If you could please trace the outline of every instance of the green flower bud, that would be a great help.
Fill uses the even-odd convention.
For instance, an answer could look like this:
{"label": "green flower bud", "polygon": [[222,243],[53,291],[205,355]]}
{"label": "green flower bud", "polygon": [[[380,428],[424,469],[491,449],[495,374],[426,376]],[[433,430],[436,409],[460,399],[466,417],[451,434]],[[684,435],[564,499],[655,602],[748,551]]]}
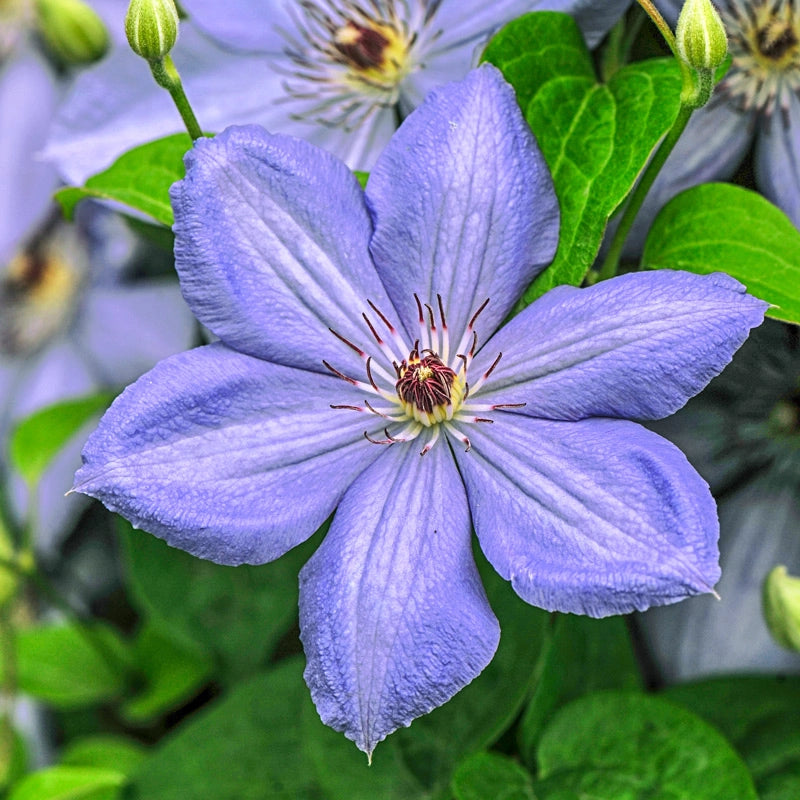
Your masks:
{"label": "green flower bud", "polygon": [[800,578],[794,577],[788,574],[785,566],[777,566],[768,574],[763,587],[763,599],[765,619],[772,635],[781,646],[787,649],[800,651]]}
{"label": "green flower bud", "polygon": [[86,64],[100,59],[108,49],[109,43],[108,33],[102,20],[95,11],[82,0],[36,0],[35,7],[37,28],[44,41],[57,58],[67,64]]}
{"label": "green flower bud", "polygon": [[676,30],[676,42],[678,51],[682,59],[696,70],[714,70],[721,65],[727,54],[727,38],[724,26],[719,14],[709,0],[686,0],[679,17]]}
{"label": "green flower bud", "polygon": [[128,42],[135,53],[151,62],[155,62],[164,58],[174,46],[178,36],[179,16],[173,0],[131,0],[125,19],[125,29]]}

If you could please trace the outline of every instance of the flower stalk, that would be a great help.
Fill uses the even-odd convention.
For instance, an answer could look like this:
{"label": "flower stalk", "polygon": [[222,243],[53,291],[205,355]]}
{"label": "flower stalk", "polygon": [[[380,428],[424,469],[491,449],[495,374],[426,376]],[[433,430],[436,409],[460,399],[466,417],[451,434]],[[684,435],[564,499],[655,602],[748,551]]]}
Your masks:
{"label": "flower stalk", "polygon": [[169,53],[176,43],[179,29],[179,15],[173,0],[131,0],[125,19],[125,31],[131,49],[138,55],[147,60],[156,83],[169,92],[192,140],[196,140],[202,137],[202,131],[184,90],[180,76]]}
{"label": "flower stalk", "polygon": [[607,279],[616,275],[624,245],[646,196],[686,127],[693,112],[707,103],[713,92],[717,67],[721,65],[727,54],[727,39],[721,19],[708,0],[687,0],[678,21],[676,38],[669,26],[650,0],[638,0],[640,5],[655,23],[673,53],[681,69],[682,85],[679,110],[673,124],[654,155],[629,199],[602,265],[590,282]]}
{"label": "flower stalk", "polygon": [[151,71],[156,82],[170,93],[174,103],[192,140],[197,140],[203,136],[202,130],[186,95],[178,72],[171,57],[167,55],[157,61],[150,62]]}

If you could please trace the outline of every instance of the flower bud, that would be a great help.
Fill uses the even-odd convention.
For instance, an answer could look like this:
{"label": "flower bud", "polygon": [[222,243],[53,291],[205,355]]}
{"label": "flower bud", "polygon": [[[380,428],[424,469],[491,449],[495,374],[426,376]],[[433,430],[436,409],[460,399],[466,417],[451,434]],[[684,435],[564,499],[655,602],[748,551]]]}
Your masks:
{"label": "flower bud", "polygon": [[86,64],[100,59],[108,49],[109,43],[108,33],[102,20],[95,11],[82,0],[36,0],[35,8],[38,31],[49,48],[60,60],[67,64]]}
{"label": "flower bud", "polygon": [[125,19],[125,29],[128,42],[135,53],[151,62],[162,60],[175,45],[178,33],[179,19],[174,0],[131,0]]}
{"label": "flower bud", "polygon": [[686,0],[679,17],[676,30],[676,42],[678,51],[682,59],[696,70],[714,70],[721,65],[727,54],[727,38],[724,26],[719,14],[709,0]]}
{"label": "flower bud", "polygon": [[763,599],[765,619],[772,635],[781,646],[787,649],[800,651],[800,578],[794,577],[788,574],[785,566],[777,566],[768,574],[763,587]]}

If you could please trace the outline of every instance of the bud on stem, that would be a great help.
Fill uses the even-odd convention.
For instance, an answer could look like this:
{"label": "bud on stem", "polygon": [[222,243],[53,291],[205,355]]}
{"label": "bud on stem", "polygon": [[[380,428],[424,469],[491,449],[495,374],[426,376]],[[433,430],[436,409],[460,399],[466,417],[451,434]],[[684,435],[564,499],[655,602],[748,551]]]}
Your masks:
{"label": "bud on stem", "polygon": [[800,651],[800,578],[794,577],[788,574],[785,566],[777,566],[768,574],[763,587],[763,599],[765,619],[772,635],[781,646],[787,649]]}
{"label": "bud on stem", "polygon": [[65,64],[86,64],[100,59],[108,49],[109,41],[108,33],[103,22],[94,10],[81,0],[36,0],[35,6],[36,24],[43,39],[52,52]]}
{"label": "bud on stem", "polygon": [[686,0],[677,22],[676,35],[676,46],[681,59],[695,70],[712,72],[721,65],[727,54],[727,38],[724,26],[719,14],[709,0]]}
{"label": "bud on stem", "polygon": [[133,51],[150,62],[161,61],[172,49],[177,41],[179,22],[178,12],[173,0],[131,0],[125,19],[125,30],[128,41]]}

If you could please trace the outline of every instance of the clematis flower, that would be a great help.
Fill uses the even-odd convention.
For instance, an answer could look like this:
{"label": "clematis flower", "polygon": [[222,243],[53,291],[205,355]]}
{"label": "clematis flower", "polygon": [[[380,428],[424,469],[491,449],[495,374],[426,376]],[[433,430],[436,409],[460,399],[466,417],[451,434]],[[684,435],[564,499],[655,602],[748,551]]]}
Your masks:
{"label": "clematis flower", "polygon": [[[281,0],[189,0],[180,4],[190,16],[183,24],[173,55],[199,119],[206,130],[218,131],[232,124],[259,123],[273,130],[296,135],[329,149],[354,168],[369,170],[402,118],[437,84],[462,77],[475,62],[479,50],[494,30],[524,12],[545,9],[574,13],[590,41],[596,42],[622,14],[631,0],[496,0],[373,0],[367,4],[348,0],[309,0],[300,3]],[[80,183],[130,147],[182,129],[169,97],[155,83],[140,59],[121,47],[99,66],[81,77],[62,111],[47,150],[69,182]],[[118,25],[120,30],[126,3],[122,3]]]}
{"label": "clematis flower", "polygon": [[471,526],[490,562],[523,599],[544,608],[600,616],[671,602],[712,588],[718,577],[716,512],[706,485],[672,444],[624,417],[654,418],[673,412],[719,372],[766,308],[729,277],[665,272],[627,275],[586,289],[556,288],[497,330],[526,286],[551,261],[558,239],[558,210],[549,173],[509,85],[488,64],[434,93],[405,121],[375,165],[365,194],[342,161],[306,142],[244,126],[197,143],[187,159],[187,177],[173,187],[177,264],[186,301],[221,341],[163,361],[118,398],[88,442],[74,486],[173,545],[224,564],[261,563],[275,559],[311,535],[338,505],[324,542],[300,573],[300,621],[308,685],[322,719],[369,753],[388,734],[449,699],[483,669],[495,651],[500,631],[480,583],[471,552]]}
{"label": "clematis flower", "polygon": [[[753,147],[756,187],[800,226],[800,32],[800,7],[792,0],[722,0],[716,4],[727,30],[731,64],[725,76],[717,86],[709,104],[694,113],[684,133],[662,169],[639,215],[632,238],[631,252],[639,250],[656,213],[670,199],[684,189],[710,181],[730,179]],[[670,21],[676,20],[683,3],[679,0],[657,0],[656,4]]]}
{"label": "clematis flower", "polygon": [[661,675],[668,681],[693,679],[711,674],[749,671],[800,672],[800,656],[777,645],[766,628],[762,606],[762,582],[771,568],[782,563],[795,573],[800,567],[800,345],[796,328],[770,320],[755,332],[722,375],[675,416],[654,426],[657,431],[683,448],[691,462],[708,481],[718,500],[721,530],[720,547],[723,572],[718,588],[721,602],[697,598],[673,608],[650,610],[640,619]]}

